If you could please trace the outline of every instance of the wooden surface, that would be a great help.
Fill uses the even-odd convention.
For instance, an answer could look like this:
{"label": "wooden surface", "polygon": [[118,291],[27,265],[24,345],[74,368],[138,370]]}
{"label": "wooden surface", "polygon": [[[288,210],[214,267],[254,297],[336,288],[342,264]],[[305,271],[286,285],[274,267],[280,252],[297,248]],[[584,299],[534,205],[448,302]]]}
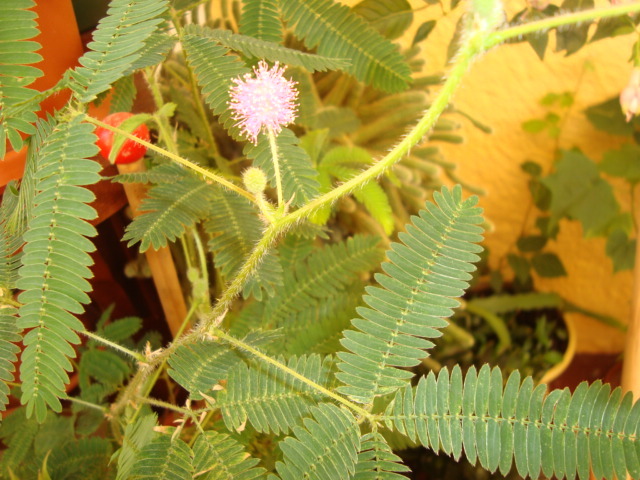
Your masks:
{"label": "wooden surface", "polygon": [[635,399],[640,398],[640,239],[636,243],[634,278],[633,285],[633,301],[631,315],[628,326],[624,355],[624,360],[622,374],[622,386],[623,390],[632,392]]}
{"label": "wooden surface", "polygon": [[[165,316],[169,328],[173,336],[178,332],[187,314],[186,306],[174,262],[169,248],[165,247],[158,250],[148,249],[145,253]],[[140,206],[146,194],[146,187],[139,183],[128,183],[123,186],[134,216],[141,214]],[[143,160],[132,163],[118,166],[119,173],[131,173],[145,170]]]}

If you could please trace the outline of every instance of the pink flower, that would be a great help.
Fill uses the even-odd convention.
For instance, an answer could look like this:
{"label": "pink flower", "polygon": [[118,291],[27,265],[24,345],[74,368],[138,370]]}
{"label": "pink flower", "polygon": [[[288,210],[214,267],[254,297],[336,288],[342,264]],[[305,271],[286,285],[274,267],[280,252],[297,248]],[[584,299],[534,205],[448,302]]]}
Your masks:
{"label": "pink flower", "polygon": [[233,112],[233,118],[237,121],[236,125],[241,127],[243,132],[253,144],[257,144],[257,137],[261,132],[270,130],[277,135],[283,127],[293,122],[296,116],[296,112],[298,92],[295,88],[296,82],[285,79],[282,75],[285,69],[280,67],[277,61],[271,70],[266,62],[260,61],[257,68],[254,68],[255,78],[250,74],[246,74],[241,78],[233,79],[235,85],[231,87],[230,92],[231,99],[229,105]]}
{"label": "pink flower", "polygon": [[633,69],[628,85],[622,90],[620,97],[620,102],[623,112],[626,116],[627,123],[637,114],[640,109],[640,68],[637,67]]}

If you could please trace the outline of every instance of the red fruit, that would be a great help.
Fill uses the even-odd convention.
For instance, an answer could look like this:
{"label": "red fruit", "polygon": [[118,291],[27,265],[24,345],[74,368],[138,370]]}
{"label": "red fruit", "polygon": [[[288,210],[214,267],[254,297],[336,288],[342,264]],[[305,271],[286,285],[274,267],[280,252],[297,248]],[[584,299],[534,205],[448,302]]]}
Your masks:
{"label": "red fruit", "polygon": [[[126,139],[115,160],[115,164],[125,164],[134,162],[143,157],[147,149],[146,147],[130,139]],[[95,132],[98,137],[97,145],[100,151],[101,156],[108,160],[112,147],[115,133],[102,127],[98,127]],[[102,121],[107,124],[112,126],[117,127],[124,121],[134,115],[127,112],[118,112],[106,116]],[[150,141],[149,131],[145,124],[141,124],[131,133],[135,136],[146,141]]]}

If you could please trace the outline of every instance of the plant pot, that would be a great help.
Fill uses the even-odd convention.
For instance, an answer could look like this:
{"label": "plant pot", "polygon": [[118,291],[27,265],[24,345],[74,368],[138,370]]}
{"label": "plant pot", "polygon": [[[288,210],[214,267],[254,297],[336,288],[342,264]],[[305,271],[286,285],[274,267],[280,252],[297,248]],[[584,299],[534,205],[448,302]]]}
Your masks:
{"label": "plant pot", "polygon": [[[71,0],[39,0],[33,10],[38,16],[38,21],[40,33],[34,40],[41,44],[42,48],[38,52],[44,59],[40,62],[33,65],[43,71],[44,75],[31,84],[30,88],[41,91],[48,89],[57,83],[68,68],[75,66],[83,51],[82,44],[78,30]],[[26,147],[17,152],[11,150],[6,156],[4,160],[0,160],[0,188],[11,181],[22,177],[26,155]],[[42,117],[65,105],[69,97],[69,92],[61,92],[42,101],[38,115]]]}
{"label": "plant pot", "polygon": [[550,368],[541,378],[539,382],[551,386],[567,369],[571,364],[575,357],[577,344],[576,328],[574,322],[570,316],[564,315],[563,318],[564,318],[568,336],[568,343],[561,362]]}

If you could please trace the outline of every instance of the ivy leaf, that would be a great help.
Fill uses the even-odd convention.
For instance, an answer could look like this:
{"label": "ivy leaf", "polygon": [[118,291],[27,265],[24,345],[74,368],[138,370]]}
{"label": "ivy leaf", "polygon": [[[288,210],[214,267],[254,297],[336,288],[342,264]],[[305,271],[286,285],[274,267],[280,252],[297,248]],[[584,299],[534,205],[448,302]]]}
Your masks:
{"label": "ivy leaf", "polygon": [[598,129],[610,134],[627,136],[632,135],[637,124],[635,120],[631,122],[627,123],[620,106],[619,98],[616,97],[596,105],[591,106],[584,111],[589,121]]}
{"label": "ivy leaf", "polygon": [[517,241],[517,248],[522,252],[535,252],[541,250],[545,245],[547,241],[547,237],[540,235],[531,235],[520,237]]}
{"label": "ivy leaf", "polygon": [[534,119],[526,121],[522,124],[522,129],[528,133],[537,133],[541,132],[546,128],[548,124],[545,119]]}
{"label": "ivy leaf", "polygon": [[629,270],[634,268],[635,260],[636,240],[629,239],[626,233],[621,229],[617,229],[608,236],[606,247],[606,252],[613,262],[614,272],[618,272],[624,270]]}
{"label": "ivy leaf", "polygon": [[561,261],[557,255],[549,252],[536,254],[533,258],[531,263],[536,273],[542,277],[551,278],[563,276],[567,274],[565,269]]}
{"label": "ivy leaf", "polygon": [[612,150],[605,152],[603,159],[599,165],[601,171],[609,175],[626,179],[628,182],[633,183],[640,181],[640,146],[633,144],[623,145],[619,150]]}
{"label": "ivy leaf", "polygon": [[516,279],[522,284],[526,284],[530,278],[530,270],[531,266],[529,262],[526,258],[513,254],[509,254],[507,257],[508,262],[515,275]]}
{"label": "ivy leaf", "polygon": [[412,41],[412,46],[413,46],[422,41],[426,39],[436,26],[436,20],[430,20],[421,24],[417,30]]}
{"label": "ivy leaf", "polygon": [[551,239],[556,239],[559,232],[559,227],[557,223],[551,221],[551,217],[538,217],[535,222],[536,228],[542,232],[544,236],[545,236]]}
{"label": "ivy leaf", "polygon": [[[589,28],[592,22],[582,22],[578,25],[572,25],[565,28],[556,30],[556,52],[566,50],[566,57],[578,51],[586,43],[588,35]],[[565,0],[560,8],[564,11],[574,11],[590,9],[594,7],[594,0]]]}
{"label": "ivy leaf", "polygon": [[619,207],[613,193],[611,185],[599,176],[597,165],[591,160],[579,151],[563,151],[556,167],[556,171],[542,180],[543,185],[547,186],[551,192],[551,203],[550,208],[554,222],[563,217],[581,221],[586,237],[601,233],[614,219],[618,213]]}
{"label": "ivy leaf", "polygon": [[597,28],[593,36],[591,37],[590,42],[594,42],[602,39],[609,38],[633,32],[633,24],[624,16],[617,16],[619,17],[604,18],[599,20]]}

